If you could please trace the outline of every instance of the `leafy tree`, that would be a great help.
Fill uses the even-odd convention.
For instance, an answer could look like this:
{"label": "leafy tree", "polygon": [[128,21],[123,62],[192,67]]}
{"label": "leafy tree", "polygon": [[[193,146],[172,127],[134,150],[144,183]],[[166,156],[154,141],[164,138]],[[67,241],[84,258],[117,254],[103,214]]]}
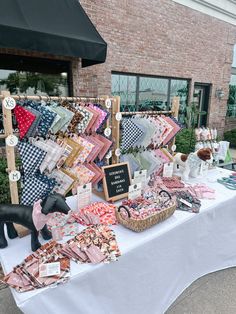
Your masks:
{"label": "leafy tree", "polygon": [[9,74],[7,78],[0,80],[0,85],[6,85],[6,87],[10,92],[12,94],[22,93],[26,93],[28,88],[34,88],[34,94],[37,94],[38,91],[43,92],[49,95],[55,95],[60,96],[61,92],[58,85],[65,84],[65,78],[59,76],[47,74],[28,72],[21,72],[17,71]]}

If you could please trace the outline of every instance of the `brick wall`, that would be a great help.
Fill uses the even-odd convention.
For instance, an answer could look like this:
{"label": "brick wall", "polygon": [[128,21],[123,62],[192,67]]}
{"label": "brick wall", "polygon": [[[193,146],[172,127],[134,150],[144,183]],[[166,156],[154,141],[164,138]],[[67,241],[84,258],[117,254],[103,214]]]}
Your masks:
{"label": "brick wall", "polygon": [[[125,0],[80,0],[81,4],[104,39],[108,44],[108,56],[105,64],[93,66],[89,68],[79,69],[79,78],[77,90],[82,94],[111,94],[111,71],[115,71],[185,78],[192,79],[191,86],[195,82],[212,83],[210,102],[210,109],[209,124],[218,128],[221,133],[224,128],[229,84],[233,50],[233,46],[236,42],[236,28],[229,24],[169,0],[135,0],[131,1]],[[223,88],[225,95],[220,102],[215,97],[215,88]]]}

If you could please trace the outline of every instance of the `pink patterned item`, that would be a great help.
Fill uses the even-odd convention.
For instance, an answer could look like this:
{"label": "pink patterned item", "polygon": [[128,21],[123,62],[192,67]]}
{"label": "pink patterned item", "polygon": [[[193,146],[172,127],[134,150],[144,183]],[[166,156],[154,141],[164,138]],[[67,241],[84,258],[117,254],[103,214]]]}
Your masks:
{"label": "pink patterned item", "polygon": [[73,136],[73,140],[80,145],[83,146],[83,149],[75,159],[74,162],[74,166],[75,166],[80,163],[84,163],[89,155],[93,149],[94,148],[94,144],[93,144],[84,138],[80,137],[82,136],[77,136],[75,133]]}
{"label": "pink patterned item", "polygon": [[93,114],[92,118],[89,123],[87,127],[86,128],[85,132],[87,133],[90,132],[94,124],[96,125],[97,123],[98,120],[99,122],[99,113],[89,105],[89,106],[84,107],[87,109],[85,110],[87,110]]}
{"label": "pink patterned item", "polygon": [[[84,225],[89,225],[91,224],[88,218],[90,214],[97,216],[99,219],[100,224],[109,225],[115,224],[117,223],[115,213],[116,206],[112,204],[109,204],[101,202],[95,202],[83,208],[78,211],[72,213],[72,214],[77,221]],[[86,221],[83,220],[83,217],[86,217]]]}
{"label": "pink patterned item", "polygon": [[108,151],[112,144],[112,141],[111,141],[105,137],[99,134],[96,134],[95,137],[99,140],[104,143],[104,145],[102,149],[99,153],[98,155],[100,160],[102,160]]}
{"label": "pink patterned item", "polygon": [[163,142],[163,145],[167,145],[167,144],[180,130],[182,128],[169,117],[165,117],[166,120],[173,128],[169,135],[167,136]]}
{"label": "pink patterned item", "polygon": [[42,200],[39,200],[35,202],[33,206],[33,211],[32,216],[33,222],[37,231],[40,231],[45,225],[49,220],[51,216],[51,214],[45,215],[43,214],[41,210],[42,210],[41,204]]}
{"label": "pink patterned item", "polygon": [[91,104],[89,107],[95,110],[99,113],[99,117],[96,121],[96,123],[94,123],[91,129],[91,130],[96,132],[97,130],[103,122],[107,115],[107,113],[103,110],[96,106]]}

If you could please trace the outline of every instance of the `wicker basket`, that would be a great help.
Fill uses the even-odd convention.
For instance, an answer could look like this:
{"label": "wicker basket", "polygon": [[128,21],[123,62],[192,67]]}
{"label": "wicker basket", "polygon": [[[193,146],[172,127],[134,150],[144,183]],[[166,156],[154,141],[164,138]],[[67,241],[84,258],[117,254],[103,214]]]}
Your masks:
{"label": "wicker basket", "polygon": [[[118,210],[116,212],[116,217],[118,222],[127,228],[132,230],[136,232],[140,232],[145,230],[156,224],[165,220],[171,216],[174,212],[176,208],[176,204],[173,205],[168,207],[167,207],[159,212],[144,219],[137,219],[131,218],[131,216],[128,208],[123,205],[119,206]],[[123,209],[127,212],[128,216],[129,217],[126,217],[122,214],[121,209]]]}

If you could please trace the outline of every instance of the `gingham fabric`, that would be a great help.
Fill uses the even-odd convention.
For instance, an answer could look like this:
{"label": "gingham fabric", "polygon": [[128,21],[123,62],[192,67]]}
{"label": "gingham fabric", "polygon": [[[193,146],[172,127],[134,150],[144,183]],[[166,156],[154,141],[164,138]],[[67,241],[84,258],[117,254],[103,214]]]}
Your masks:
{"label": "gingham fabric", "polygon": [[132,119],[127,119],[122,121],[123,132],[122,136],[121,147],[122,150],[126,150],[134,146],[137,141],[143,136],[143,131],[136,125]]}
{"label": "gingham fabric", "polygon": [[14,112],[18,126],[19,131],[20,135],[20,139],[21,139],[25,136],[35,119],[36,118],[35,115],[19,105],[17,105],[14,110]]}
{"label": "gingham fabric", "polygon": [[40,166],[46,155],[46,152],[43,151],[37,147],[25,142],[18,142],[18,147],[22,163],[23,164],[24,174],[25,177],[34,175],[36,173]]}
{"label": "gingham fabric", "polygon": [[31,177],[25,177],[24,185],[21,198],[21,204],[26,205],[33,205],[34,202],[38,200],[43,198],[43,196],[47,193],[48,185],[44,183],[37,178],[33,176]]}

